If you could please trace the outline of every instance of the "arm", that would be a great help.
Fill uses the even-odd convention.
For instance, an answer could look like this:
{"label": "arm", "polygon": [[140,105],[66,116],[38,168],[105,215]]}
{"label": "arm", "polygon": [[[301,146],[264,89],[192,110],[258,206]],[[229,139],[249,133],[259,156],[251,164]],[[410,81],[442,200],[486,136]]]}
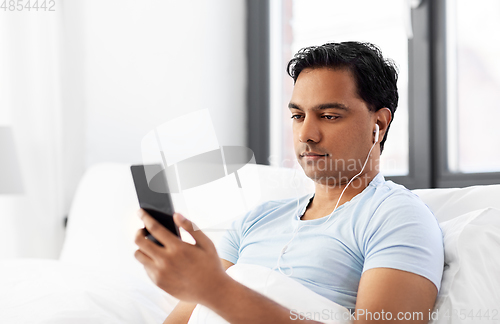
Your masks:
{"label": "arm", "polygon": [[[147,229],[165,247],[160,247],[144,237],[142,229],[137,232],[135,242],[139,247],[134,256],[144,265],[148,275],[156,285],[173,296],[192,305],[201,304],[211,309],[231,323],[294,323],[289,310],[260,294],[237,282],[227,275],[218,257],[217,252],[211,240],[200,231],[195,231],[191,222],[184,218],[179,214],[174,214],[174,220],[177,225],[185,229],[197,243],[193,245],[181,241],[142,210],[141,216]],[[311,323],[318,323],[311,321],[305,321]],[[187,307],[181,307],[186,311]]]}
{"label": "arm", "polygon": [[[193,311],[197,304],[192,303],[188,303],[181,300],[167,317],[163,324],[179,324],[188,322]],[[224,259],[220,259],[222,266],[226,270],[234,264]]]}
{"label": "arm", "polygon": [[436,287],[431,281],[426,278],[410,272],[387,268],[373,268],[363,273],[360,281],[356,303],[355,318],[355,323],[390,323],[402,320],[408,323],[428,323],[430,310],[432,311],[438,292]]}

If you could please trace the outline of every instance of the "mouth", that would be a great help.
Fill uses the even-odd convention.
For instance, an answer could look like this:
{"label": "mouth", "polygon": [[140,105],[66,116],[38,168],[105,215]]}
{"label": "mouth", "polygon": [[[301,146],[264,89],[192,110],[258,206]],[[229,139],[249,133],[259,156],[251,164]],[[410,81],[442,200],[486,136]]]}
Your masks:
{"label": "mouth", "polygon": [[304,152],[300,154],[301,159],[302,158],[311,159],[318,159],[320,158],[329,156],[329,154],[324,154],[312,152]]}

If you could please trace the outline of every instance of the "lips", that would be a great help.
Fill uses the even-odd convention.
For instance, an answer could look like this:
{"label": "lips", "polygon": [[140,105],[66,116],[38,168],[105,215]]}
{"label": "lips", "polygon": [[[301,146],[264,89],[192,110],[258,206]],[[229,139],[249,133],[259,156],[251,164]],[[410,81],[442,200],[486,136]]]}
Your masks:
{"label": "lips", "polygon": [[302,157],[309,157],[313,158],[314,157],[324,157],[328,156],[328,154],[324,154],[312,152],[303,152],[303,153],[299,155]]}

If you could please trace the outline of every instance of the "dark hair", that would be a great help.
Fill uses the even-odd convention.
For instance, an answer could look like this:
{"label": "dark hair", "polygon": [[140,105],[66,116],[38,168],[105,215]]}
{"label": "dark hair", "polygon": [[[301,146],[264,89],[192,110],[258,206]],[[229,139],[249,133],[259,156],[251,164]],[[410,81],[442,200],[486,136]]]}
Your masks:
{"label": "dark hair", "polygon": [[[320,68],[345,69],[351,72],[355,80],[359,97],[367,103],[369,109],[374,112],[385,107],[391,110],[392,122],[398,103],[398,97],[397,85],[398,73],[397,68],[392,60],[384,58],[379,48],[371,43],[351,42],[343,42],[339,43],[329,43],[319,46],[314,46],[303,48],[297,52],[288,64],[287,69],[288,74],[293,78],[295,83],[302,70],[308,68]],[[389,124],[385,135],[380,144],[381,152],[385,143],[390,124]]]}

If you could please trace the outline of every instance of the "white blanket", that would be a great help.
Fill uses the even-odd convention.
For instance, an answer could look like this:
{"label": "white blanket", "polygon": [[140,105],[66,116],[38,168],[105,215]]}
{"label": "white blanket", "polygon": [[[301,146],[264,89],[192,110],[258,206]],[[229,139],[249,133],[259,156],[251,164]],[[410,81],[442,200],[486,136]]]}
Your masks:
{"label": "white blanket", "polygon": [[[127,273],[121,268],[112,269],[92,266],[83,266],[54,260],[30,259],[0,260],[0,323],[18,324],[31,323],[43,324],[82,323],[88,324],[161,323],[176,304],[176,300],[157,287],[152,282],[143,280]],[[303,317],[307,316],[324,323],[350,323],[350,320],[342,321],[343,317],[349,319],[349,310],[317,294],[290,278],[270,269],[253,265],[236,265],[227,270],[228,274],[236,280],[266,296]],[[228,323],[205,307],[197,307],[189,323]],[[299,315],[291,314],[293,320]]]}
{"label": "white blanket", "polygon": [[[261,266],[244,264],[238,264],[229,268],[227,272],[232,278],[250,288],[264,295],[283,306],[295,312],[290,314],[290,319],[297,319],[306,317],[323,323],[342,324],[351,323],[349,310],[316,293],[292,279],[276,271]],[[195,309],[188,324],[203,323],[215,324],[228,322],[206,307],[198,305]]]}
{"label": "white blanket", "polygon": [[176,299],[167,294],[152,283],[133,276],[118,268],[113,270],[99,267],[75,265],[55,260],[31,259],[16,259],[12,260],[0,260],[0,323],[17,324],[127,324],[154,324],[161,323],[176,304]]}

